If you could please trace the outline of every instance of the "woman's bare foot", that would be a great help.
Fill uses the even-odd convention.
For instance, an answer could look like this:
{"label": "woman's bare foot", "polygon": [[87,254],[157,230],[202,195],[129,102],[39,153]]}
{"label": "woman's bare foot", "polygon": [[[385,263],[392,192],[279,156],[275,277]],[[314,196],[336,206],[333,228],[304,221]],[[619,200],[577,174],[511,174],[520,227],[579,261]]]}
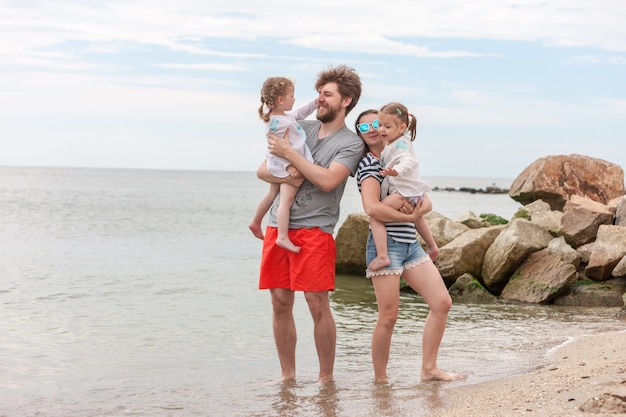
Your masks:
{"label": "woman's bare foot", "polygon": [[276,245],[282,248],[292,252],[295,253],[299,253],[301,249],[301,247],[297,246],[287,237],[278,237],[276,241]]}
{"label": "woman's bare foot", "polygon": [[388,256],[378,256],[372,260],[368,266],[368,268],[372,271],[376,271],[390,265],[390,260]]}
{"label": "woman's bare foot", "polygon": [[249,226],[250,231],[252,232],[254,236],[262,240],[264,239],[264,236],[261,225],[259,224],[254,223],[250,223]]}
{"label": "woman's bare foot", "polygon": [[422,371],[421,378],[422,382],[440,381],[449,382],[464,379],[467,377],[464,375],[446,372],[439,369],[435,369],[434,371],[428,372]]}

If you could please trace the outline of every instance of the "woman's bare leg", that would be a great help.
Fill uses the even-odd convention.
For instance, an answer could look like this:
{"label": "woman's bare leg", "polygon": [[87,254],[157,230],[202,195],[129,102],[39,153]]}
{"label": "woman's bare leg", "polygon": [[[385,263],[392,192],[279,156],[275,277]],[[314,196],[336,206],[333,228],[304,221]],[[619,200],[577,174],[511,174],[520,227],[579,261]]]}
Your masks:
{"label": "woman's bare leg", "polygon": [[428,305],[430,310],[424,325],[422,340],[422,361],[421,380],[426,381],[451,381],[462,379],[463,375],[445,372],[437,367],[437,358],[439,349],[447,323],[448,313],[451,307],[452,301],[444,282],[434,264],[430,260],[424,263],[405,271],[403,275],[409,285],[424,298]]}
{"label": "woman's bare leg", "polygon": [[386,370],[388,362],[390,350],[391,340],[398,314],[399,300],[399,275],[382,275],[372,277],[372,281],[375,291],[378,308],[378,318],[372,336],[372,356],[375,378],[376,382],[387,382],[387,376]]}

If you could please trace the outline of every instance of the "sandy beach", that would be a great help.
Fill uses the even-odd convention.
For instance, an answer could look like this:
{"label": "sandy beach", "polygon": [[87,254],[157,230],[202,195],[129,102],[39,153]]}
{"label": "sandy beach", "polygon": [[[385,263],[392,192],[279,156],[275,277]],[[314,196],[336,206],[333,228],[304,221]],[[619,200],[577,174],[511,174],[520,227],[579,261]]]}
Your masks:
{"label": "sandy beach", "polygon": [[541,417],[602,416],[626,415],[626,331],[617,332],[583,337],[566,344],[550,354],[550,364],[533,373],[513,378],[447,389],[443,395],[441,407],[431,413],[432,417],[478,416],[482,417],[537,416]]}

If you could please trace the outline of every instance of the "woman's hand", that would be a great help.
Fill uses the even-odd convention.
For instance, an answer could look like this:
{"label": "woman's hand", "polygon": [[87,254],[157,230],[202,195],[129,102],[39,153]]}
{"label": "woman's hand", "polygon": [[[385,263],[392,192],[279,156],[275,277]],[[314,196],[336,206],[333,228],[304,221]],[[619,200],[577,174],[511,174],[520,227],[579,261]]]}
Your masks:
{"label": "woman's hand", "polygon": [[412,205],[406,198],[402,197],[402,204],[398,210],[403,213],[406,214],[410,214],[414,212],[414,208]]}

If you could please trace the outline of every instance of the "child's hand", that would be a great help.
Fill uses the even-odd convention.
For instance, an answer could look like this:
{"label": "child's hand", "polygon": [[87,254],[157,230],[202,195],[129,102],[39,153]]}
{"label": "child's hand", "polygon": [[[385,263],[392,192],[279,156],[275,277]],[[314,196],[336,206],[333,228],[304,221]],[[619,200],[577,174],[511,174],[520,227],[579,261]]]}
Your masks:
{"label": "child's hand", "polygon": [[384,176],[396,176],[398,175],[397,171],[393,168],[385,168],[381,170],[381,175]]}
{"label": "child's hand", "polygon": [[298,178],[302,177],[302,174],[291,164],[287,166],[286,169],[290,176],[294,178]]}

